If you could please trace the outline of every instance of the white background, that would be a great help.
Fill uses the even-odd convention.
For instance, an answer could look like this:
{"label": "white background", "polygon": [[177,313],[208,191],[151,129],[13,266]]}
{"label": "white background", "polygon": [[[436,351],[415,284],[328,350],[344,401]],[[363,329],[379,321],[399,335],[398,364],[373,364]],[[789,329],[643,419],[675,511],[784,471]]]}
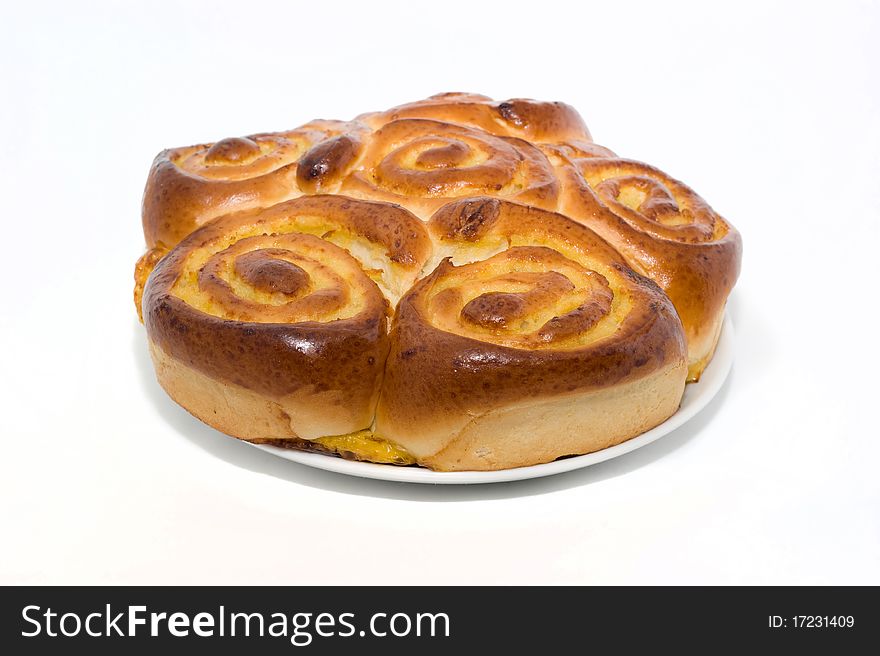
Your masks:
{"label": "white background", "polygon": [[[458,2],[270,3],[5,3],[0,16],[0,177],[4,242],[0,259],[0,432],[0,583],[796,583],[880,584],[880,432],[878,428],[878,231],[880,203],[880,7],[877,2],[823,3],[648,3]],[[718,398],[692,423],[646,448],[587,470],[536,481],[493,486],[431,488],[352,479],[283,461],[207,429],[167,399],[156,383],[131,298],[133,264],[144,248],[138,210],[148,166],[157,150],[234,135],[293,127],[314,117],[343,118],[446,90],[565,100],[580,109],[597,140],[624,155],[647,160],[688,182],[743,232],[743,273],[729,305],[737,333],[735,368]]]}

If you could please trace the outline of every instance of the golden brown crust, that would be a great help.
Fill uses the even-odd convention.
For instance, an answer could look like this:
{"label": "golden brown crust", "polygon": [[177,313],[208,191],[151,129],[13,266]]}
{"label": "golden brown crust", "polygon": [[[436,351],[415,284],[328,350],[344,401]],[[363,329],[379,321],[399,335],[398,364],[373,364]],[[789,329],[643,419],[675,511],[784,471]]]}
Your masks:
{"label": "golden brown crust", "polygon": [[314,121],[291,131],[229,138],[213,143],[164,150],[154,160],[143,196],[143,227],[148,248],[173,246],[197,228],[215,217],[235,211],[268,206],[303,194],[297,184],[297,160],[316,144],[342,133],[357,134],[360,127],[351,123],[336,121]]}
{"label": "golden brown crust", "polygon": [[[561,215],[488,197],[453,202],[440,209],[428,226],[440,246],[466,262],[458,266],[447,258],[401,300],[394,321],[390,350],[377,414],[376,433],[398,442],[420,458],[433,456],[448,445],[474,417],[525,402],[627,384],[667,368],[679,368],[683,387],[685,348],[680,323],[670,301],[654,283],[631,270],[617,252],[589,229]],[[560,273],[575,285],[544,296],[541,307],[531,307],[507,325],[476,325],[458,314],[474,300],[502,292],[521,298],[535,288],[535,280],[511,279],[511,273]],[[568,331],[547,333],[545,329],[585,308],[599,316]],[[584,286],[583,278],[599,278],[603,282]],[[452,291],[453,303],[443,298]],[[607,303],[609,290],[615,300]],[[435,457],[432,465],[443,466]]]}
{"label": "golden brown crust", "polygon": [[567,104],[446,93],[346,121],[316,121],[290,132],[261,134],[165,151],[156,158],[144,193],[143,221],[148,250],[135,267],[135,302],[143,313],[159,380],[171,396],[204,421],[236,437],[387,462],[417,463],[439,470],[507,468],[532,464],[615,445],[663,421],[678,408],[686,375],[695,381],[714,353],[727,297],[737,278],[742,247],[739,234],[690,188],[649,165],[621,158],[593,141],[581,117]]}
{"label": "golden brown crust", "polygon": [[[150,340],[163,352],[207,376],[259,393],[287,408],[288,414],[302,413],[301,404],[327,397],[337,406],[351,409],[356,424],[338,433],[369,427],[387,348],[387,318],[390,303],[381,290],[412,282],[429,254],[430,245],[421,222],[401,208],[334,196],[314,196],[294,199],[264,211],[250,211],[218,219],[192,234],[160,261],[149,278],[143,300],[144,318]],[[287,288],[290,264],[296,267],[298,284]],[[273,290],[267,279],[275,274],[280,284]]]}
{"label": "golden brown crust", "polygon": [[319,143],[302,156],[298,163],[297,172],[297,180],[300,190],[309,194],[331,191],[351,170],[358,160],[363,150],[364,131],[359,129]]}
{"label": "golden brown crust", "polygon": [[656,168],[637,161],[613,157],[591,156],[569,151],[569,156],[552,157],[563,185],[560,206],[562,212],[592,228],[614,246],[636,270],[657,282],[671,299],[683,323],[689,347],[690,379],[696,381],[713,353],[726,300],[738,277],[742,248],[740,234],[690,188]]}
{"label": "golden brown crust", "polygon": [[546,156],[533,144],[517,138],[496,136],[474,128],[426,119],[402,119],[385,124],[375,132],[357,170],[342,183],[341,192],[359,197],[379,199],[401,204],[425,220],[438,208],[454,198],[487,194],[514,199],[540,207],[556,208],[558,186],[552,166]]}
{"label": "golden brown crust", "polygon": [[560,142],[574,140],[591,141],[591,136],[585,123],[576,110],[567,104],[559,102],[546,102],[520,98],[498,101],[478,94],[460,93],[441,93],[423,100],[401,105],[382,112],[376,112],[362,115],[357,118],[377,130],[389,122],[407,118],[432,119],[474,127],[496,135],[516,137],[533,142]]}

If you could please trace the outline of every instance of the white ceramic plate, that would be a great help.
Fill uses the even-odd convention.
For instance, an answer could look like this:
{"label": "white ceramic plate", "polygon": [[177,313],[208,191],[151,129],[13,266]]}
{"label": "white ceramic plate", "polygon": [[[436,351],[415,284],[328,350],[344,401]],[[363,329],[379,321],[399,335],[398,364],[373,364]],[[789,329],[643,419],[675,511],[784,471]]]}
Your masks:
{"label": "white ceramic plate", "polygon": [[331,456],[264,445],[252,445],[282,458],[320,469],[361,477],[400,482],[435,484],[471,484],[515,481],[557,474],[585,467],[625,454],[650,443],[680,427],[703,409],[719,391],[729,372],[733,361],[733,328],[730,318],[726,316],[714,357],[697,384],[687,384],[680,409],[675,414],[662,424],[634,438],[615,446],[585,455],[567,458],[544,464],[498,471],[436,472],[418,467],[405,467],[354,461]]}

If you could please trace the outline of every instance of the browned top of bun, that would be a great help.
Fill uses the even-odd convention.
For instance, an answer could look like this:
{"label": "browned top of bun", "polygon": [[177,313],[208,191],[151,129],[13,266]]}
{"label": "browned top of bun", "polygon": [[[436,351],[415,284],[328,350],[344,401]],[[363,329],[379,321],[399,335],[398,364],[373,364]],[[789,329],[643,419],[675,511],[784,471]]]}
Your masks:
{"label": "browned top of bun", "polygon": [[[486,297],[456,311],[451,293],[430,306],[438,318],[451,311],[442,331],[451,339],[470,339],[514,323],[551,300],[582,292],[594,299],[589,306],[526,337],[489,339],[485,348],[508,348],[535,354],[565,353],[572,335],[593,334],[603,320],[612,279],[650,287],[606,264],[602,278],[577,272],[559,258],[563,231],[580,231],[575,243],[594,243],[598,236],[609,244],[591,247],[653,281],[673,303],[687,338],[692,379],[696,379],[712,353],[725,302],[738,276],[742,245],[738,232],[690,188],[652,166],[624,158],[595,143],[579,114],[565,103],[517,99],[498,101],[477,94],[449,93],[359,116],[353,121],[315,121],[291,131],[261,134],[163,151],[154,162],[144,194],[143,223],[149,250],[137,266],[135,295],[139,308],[184,305],[179,314],[219,321],[215,332],[238,336],[243,324],[277,325],[279,350],[301,341],[310,321],[347,336],[361,335],[381,351],[383,316],[406,294],[401,316],[418,304],[408,290],[420,275],[428,276],[412,291],[459,275],[457,261],[442,263],[443,254],[472,252],[480,261],[505,253],[486,265],[528,269],[536,262],[547,262],[548,271],[510,273],[506,285],[529,290]],[[238,353],[237,339],[212,346],[206,332],[188,345],[169,328],[173,311],[162,325],[155,316],[147,322],[163,342],[194,362],[205,360],[211,348]],[[273,235],[289,224],[293,233],[274,243],[271,236],[247,235],[254,242],[224,244],[224,254],[183,271],[198,251],[213,248],[242,226],[262,226],[270,222]],[[282,254],[287,252],[312,253],[312,260],[329,262],[326,273]],[[249,374],[235,373],[241,355],[213,372],[225,379],[245,380]],[[247,362],[275,380],[293,380],[297,364],[285,374],[269,373],[254,354]],[[337,228],[301,230],[309,211]],[[308,351],[315,360],[329,360],[324,377],[342,353],[331,355],[329,348]],[[159,260],[152,293],[141,305],[141,291],[150,271]],[[330,287],[314,297],[302,295],[316,275]],[[417,237],[407,240],[388,242],[395,226]],[[202,225],[202,229],[164,259],[165,252]],[[169,276],[178,276],[165,292],[158,292]],[[338,277],[337,291],[330,291],[332,274]],[[263,239],[256,255],[249,246]],[[485,244],[493,243],[497,253],[487,253]],[[469,230],[482,236],[471,242]],[[560,224],[560,213],[573,220]]]}
{"label": "browned top of bun", "polygon": [[373,134],[360,165],[342,184],[341,191],[364,198],[377,198],[401,204],[426,219],[431,213],[451,199],[482,194],[490,194],[515,199],[538,206],[555,207],[558,186],[552,166],[545,155],[534,145],[521,139],[498,136],[470,127],[427,119],[400,119],[384,125]]}
{"label": "browned top of bun", "polygon": [[563,102],[545,102],[521,98],[498,101],[478,94],[460,93],[453,92],[434,95],[426,99],[398,106],[385,111],[363,114],[357,118],[376,130],[391,121],[407,118],[417,118],[432,119],[475,127],[497,135],[517,137],[534,142],[557,142],[573,140],[591,141],[591,135],[584,121],[575,109]]}
{"label": "browned top of bun", "polygon": [[454,201],[441,208],[429,221],[429,229],[441,254],[449,254],[401,300],[395,317],[378,418],[379,425],[441,425],[449,416],[478,415],[509,404],[620,384],[684,362],[686,351],[680,322],[670,301],[655,283],[631,270],[621,256],[590,229],[563,216],[528,206],[486,197]]}
{"label": "browned top of bun", "polygon": [[[631,270],[618,253],[590,229],[563,216],[521,204],[485,197],[450,202],[433,216],[428,227],[441,252],[450,253],[431,274],[418,282],[399,304],[398,325],[412,319],[416,330],[443,334],[442,339],[452,339],[452,335],[478,342],[488,361],[530,363],[569,363],[570,381],[579,387],[611,384],[633,374],[645,375],[641,368],[659,365],[681,357],[683,345],[674,309],[656,284]],[[585,354],[592,351],[616,353],[606,367],[582,367]],[[555,386],[566,384],[566,376],[548,382]],[[538,388],[530,388],[529,393],[542,394]]]}
{"label": "browned top of bun", "polygon": [[398,294],[410,285],[430,253],[430,242],[422,223],[403,208],[342,197],[321,195],[294,199],[265,210],[251,210],[219,219],[194,232],[159,262],[149,279],[143,300],[146,327],[151,339],[168,353],[209,376],[273,396],[283,396],[305,386],[316,390],[346,391],[362,403],[372,395],[387,351],[387,318]]}
{"label": "browned top of bun", "polygon": [[[551,153],[564,189],[560,199],[560,208],[564,213],[590,226],[611,243],[637,271],[658,282],[673,302],[683,322],[689,342],[694,345],[713,339],[713,317],[718,317],[738,276],[742,249],[741,237],[734,227],[718,214],[692,189],[653,166],[632,160],[569,150],[566,157]],[[698,377],[706,362],[692,362],[692,378]]]}
{"label": "browned top of bun", "polygon": [[270,205],[301,194],[296,182],[297,163],[301,156],[316,144],[341,134],[357,134],[359,128],[355,124],[339,121],[314,121],[294,130],[223,139],[217,142],[164,150],[154,160],[143,197],[143,226],[148,247],[170,248],[202,224],[215,217],[235,211]]}

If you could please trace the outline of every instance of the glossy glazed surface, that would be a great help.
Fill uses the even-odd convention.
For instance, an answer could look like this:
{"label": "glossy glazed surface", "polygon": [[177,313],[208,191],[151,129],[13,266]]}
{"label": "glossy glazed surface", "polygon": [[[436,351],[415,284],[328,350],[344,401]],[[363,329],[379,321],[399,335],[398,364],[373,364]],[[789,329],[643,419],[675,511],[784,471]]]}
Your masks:
{"label": "glossy glazed surface", "polygon": [[[531,447],[520,446],[518,458],[505,460],[501,442],[442,463],[438,455],[480,420],[536,421],[542,403],[571,394],[571,404],[597,403],[579,395],[606,390],[645,395],[621,424],[629,426],[613,443],[647,429],[673,412],[681,393],[677,372],[684,366],[695,381],[713,355],[726,299],[738,275],[741,244],[738,233],[692,190],[652,166],[621,158],[594,142],[581,117],[569,105],[520,99],[497,101],[473,94],[443,94],[348,121],[317,121],[288,132],[228,138],[215,143],[163,151],[154,164],[144,195],[144,227],[149,249],[137,264],[135,293],[169,393],[205,421],[242,439],[283,440],[300,449],[304,439],[326,438],[337,453],[367,460],[386,448],[434,468],[465,467],[474,455],[493,453],[489,467],[516,466]],[[255,416],[265,412],[291,427],[251,430],[233,415]],[[614,434],[613,424],[584,414],[565,429],[577,434],[583,421]],[[600,435],[582,439],[559,449],[590,450],[603,447]],[[550,450],[534,458],[551,459],[567,453]],[[221,413],[210,399],[227,398]],[[321,412],[336,419],[322,423]]]}

